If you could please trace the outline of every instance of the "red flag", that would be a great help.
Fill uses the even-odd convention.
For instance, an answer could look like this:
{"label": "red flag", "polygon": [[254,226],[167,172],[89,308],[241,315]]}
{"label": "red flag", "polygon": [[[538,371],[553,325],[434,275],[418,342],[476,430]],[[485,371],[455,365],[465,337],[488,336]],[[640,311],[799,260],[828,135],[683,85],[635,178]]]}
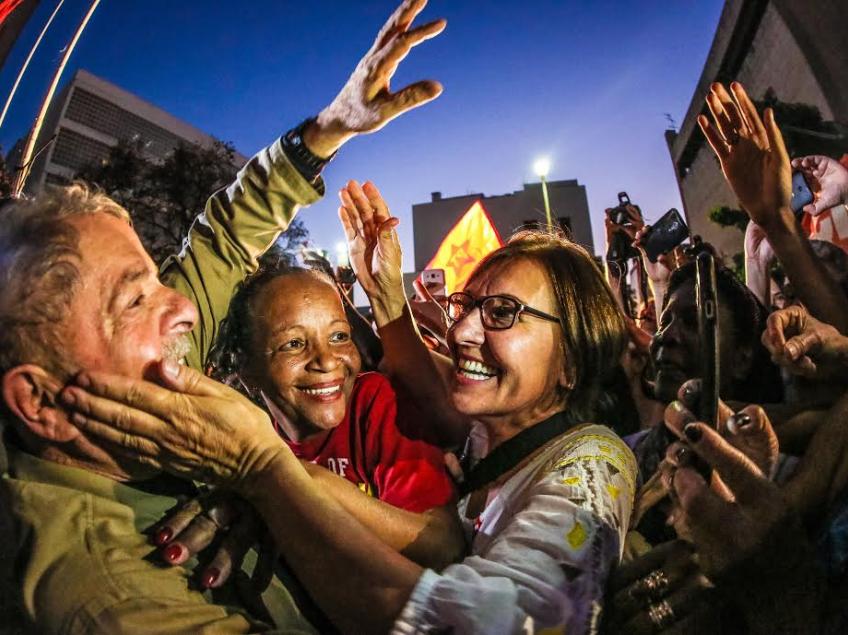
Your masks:
{"label": "red flag", "polygon": [[482,203],[479,199],[469,209],[445,237],[434,257],[427,266],[427,269],[444,269],[447,292],[461,291],[478,262],[485,256],[503,245],[501,238]]}

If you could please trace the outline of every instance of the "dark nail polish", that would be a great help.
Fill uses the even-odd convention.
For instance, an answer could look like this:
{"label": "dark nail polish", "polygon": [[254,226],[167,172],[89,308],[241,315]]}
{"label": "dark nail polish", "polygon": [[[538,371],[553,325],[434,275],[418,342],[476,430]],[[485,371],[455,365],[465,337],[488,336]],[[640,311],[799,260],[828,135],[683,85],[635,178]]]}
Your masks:
{"label": "dark nail polish", "polygon": [[220,575],[220,571],[214,567],[210,567],[203,572],[201,583],[204,588],[211,588],[212,586],[217,580]]}
{"label": "dark nail polish", "polygon": [[682,467],[688,464],[690,456],[690,452],[686,447],[681,447],[676,451],[675,456],[678,466]]}
{"label": "dark nail polish", "polygon": [[168,543],[172,539],[173,535],[173,530],[167,527],[162,529],[155,534],[154,541],[157,546],[163,546]]}
{"label": "dark nail polish", "polygon": [[183,550],[182,546],[178,544],[171,544],[163,551],[163,555],[165,559],[169,562],[174,563],[181,557]]}
{"label": "dark nail polish", "polygon": [[691,423],[685,426],[683,430],[684,434],[690,442],[694,444],[699,442],[702,436],[703,432],[698,424]]}
{"label": "dark nail polish", "polygon": [[742,428],[748,426],[753,422],[749,414],[743,413],[734,415],[734,422],[737,428]]}

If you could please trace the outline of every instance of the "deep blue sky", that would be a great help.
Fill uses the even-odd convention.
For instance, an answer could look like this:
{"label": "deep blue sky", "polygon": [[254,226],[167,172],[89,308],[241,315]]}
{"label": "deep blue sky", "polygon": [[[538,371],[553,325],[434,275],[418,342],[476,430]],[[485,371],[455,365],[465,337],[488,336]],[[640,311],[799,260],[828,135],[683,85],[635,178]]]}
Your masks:
{"label": "deep blue sky", "polygon": [[[351,141],[327,172],[328,197],[302,213],[316,243],[331,251],[343,235],[336,216],[338,190],[348,178],[375,180],[400,219],[407,269],[412,266],[411,204],[429,201],[430,192],[439,190],[446,196],[477,192],[493,195],[520,189],[523,182],[535,181],[531,166],[536,155],[549,154],[553,161],[551,179],[577,178],[587,188],[597,251],[602,249],[603,211],[624,188],[652,221],[680,201],[663,135],[666,112],[682,121],[700,73],[724,2],[718,1],[432,0],[417,23],[445,16],[449,28],[439,37],[418,47],[403,63],[393,86],[425,78],[441,80],[446,90],[436,102],[397,120],[378,134]],[[223,140],[232,141],[243,154],[252,154],[291,126],[325,106],[337,92],[396,4],[395,0],[227,0],[102,0],[68,68],[66,79],[80,66],[133,92]],[[4,151],[27,130],[65,42],[89,3],[85,0],[67,0],[53,31],[41,47],[0,135]],[[43,0],[0,75],[0,95],[5,96],[30,45],[56,2]]]}

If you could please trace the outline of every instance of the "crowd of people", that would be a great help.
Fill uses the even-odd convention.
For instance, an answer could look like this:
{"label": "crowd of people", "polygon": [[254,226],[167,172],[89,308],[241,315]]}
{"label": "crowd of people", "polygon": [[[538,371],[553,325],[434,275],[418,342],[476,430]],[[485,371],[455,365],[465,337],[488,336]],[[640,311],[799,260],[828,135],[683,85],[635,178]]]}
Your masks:
{"label": "crowd of people", "polygon": [[[2,377],[2,519],[5,602],[22,632],[71,633],[841,633],[848,629],[846,572],[848,549],[848,305],[845,252],[811,242],[791,204],[793,171],[803,175],[815,195],[803,215],[848,204],[848,169],[827,156],[789,157],[772,110],[760,114],[740,83],[712,85],[700,125],[749,221],[746,234],[744,279],[723,264],[711,246],[696,239],[651,259],[644,249],[649,229],[633,204],[606,218],[609,255],[603,269],[585,249],[551,229],[521,231],[479,262],[465,287],[438,298],[419,285],[420,299],[406,298],[396,219],[374,183],[350,181],[338,195],[351,266],[370,303],[369,320],[351,307],[349,285],[326,268],[298,265],[267,252],[298,210],[325,194],[321,173],[342,145],[439,96],[441,85],[424,80],[392,93],[389,81],[411,48],[443,31],[443,19],[412,27],[427,0],[403,0],[332,103],[250,159],[230,186],[212,195],[178,253],[157,270],[118,204],[82,182],[5,204],[0,232],[0,373]],[[703,301],[696,259],[708,252],[716,260],[718,409],[714,422],[702,420],[708,394],[698,320]]]}

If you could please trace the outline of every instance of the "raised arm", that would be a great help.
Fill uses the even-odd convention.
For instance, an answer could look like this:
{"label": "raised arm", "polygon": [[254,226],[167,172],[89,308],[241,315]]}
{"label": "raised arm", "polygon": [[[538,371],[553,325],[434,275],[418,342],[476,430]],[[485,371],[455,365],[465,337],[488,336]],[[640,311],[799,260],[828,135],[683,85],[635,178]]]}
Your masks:
{"label": "raised arm", "polygon": [[399,220],[391,216],[387,205],[376,186],[369,182],[361,186],[352,180],[340,193],[342,204],[339,211],[349,247],[351,264],[361,285],[368,296],[384,347],[384,367],[390,376],[404,386],[420,409],[430,414],[439,442],[446,447],[460,446],[464,441],[469,428],[469,421],[454,409],[449,399],[447,388],[448,373],[453,372],[453,364],[448,358],[431,352],[424,344],[411,313],[404,290],[402,276],[402,254],[399,240],[395,229]]}
{"label": "raised arm", "polygon": [[766,109],[764,122],[743,87],[735,81],[731,86],[732,95],[720,84],[713,84],[707,103],[712,114],[712,121],[702,114],[699,118],[699,124],[718,158],[727,181],[753,222],[761,227],[799,296],[815,317],[835,326],[842,334],[848,334],[848,299],[816,257],[791,208],[791,165],[783,139],[771,109]]}
{"label": "raised arm", "polygon": [[203,213],[192,226],[181,253],[164,264],[161,277],[164,283],[183,293],[196,304],[201,318],[192,333],[192,347],[187,360],[195,369],[203,366],[236,286],[257,267],[257,260],[273,243],[291,221],[299,206],[311,204],[323,193],[324,187],[319,175],[324,165],[344,143],[356,136],[379,130],[394,118],[437,97],[443,89],[438,82],[427,80],[415,83],[395,92],[390,91],[390,82],[400,62],[415,45],[439,34],[445,28],[445,20],[437,20],[411,30],[411,22],[424,7],[427,0],[404,0],[380,31],[371,49],[367,52],[335,99],[314,118],[308,120],[254,157],[239,173],[235,182],[210,198]]}

